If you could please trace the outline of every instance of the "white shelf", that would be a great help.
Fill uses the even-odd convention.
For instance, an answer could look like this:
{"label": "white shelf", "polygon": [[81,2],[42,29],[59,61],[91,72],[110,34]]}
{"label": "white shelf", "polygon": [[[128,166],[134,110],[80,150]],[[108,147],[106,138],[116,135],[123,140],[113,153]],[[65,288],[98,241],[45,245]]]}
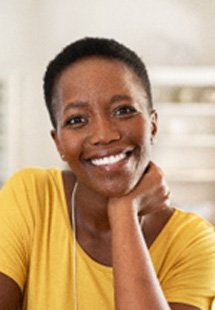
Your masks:
{"label": "white shelf", "polygon": [[188,116],[194,117],[198,116],[211,117],[215,117],[215,103],[210,103],[204,102],[199,103],[181,102],[173,103],[175,102],[162,102],[158,103],[155,103],[155,106],[158,111],[159,112],[166,115],[167,116],[176,115],[189,117]]}
{"label": "white shelf", "polygon": [[187,86],[215,86],[215,67],[200,67],[202,68],[194,67],[151,67],[149,69],[151,82],[157,86],[174,86],[178,85]]}
{"label": "white shelf", "polygon": [[183,147],[190,148],[211,148],[215,150],[215,135],[211,134],[210,135],[204,134],[194,135],[196,134],[183,134],[179,135],[175,134],[169,134],[168,137],[164,135],[161,134],[160,137],[158,135],[158,146],[161,147],[179,148]]}
{"label": "white shelf", "polygon": [[215,99],[215,68],[177,68],[151,68],[151,72],[150,76],[157,100],[155,106],[158,112],[158,131],[157,142],[153,149],[153,160],[158,163],[164,171],[172,193],[173,200],[180,205],[197,205],[209,201],[215,203]]}
{"label": "white shelf", "polygon": [[190,169],[179,169],[181,170],[168,171],[168,173],[166,173],[166,176],[170,182],[192,183],[215,183],[215,169],[194,169],[196,170]]}

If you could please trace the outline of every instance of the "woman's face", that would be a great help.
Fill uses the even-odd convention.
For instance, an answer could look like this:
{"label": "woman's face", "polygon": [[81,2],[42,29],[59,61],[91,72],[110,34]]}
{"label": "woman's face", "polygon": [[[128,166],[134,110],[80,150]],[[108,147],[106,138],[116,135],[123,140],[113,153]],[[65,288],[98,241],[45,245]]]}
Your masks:
{"label": "woman's face", "polygon": [[150,158],[151,141],[156,132],[156,114],[147,111],[147,97],[145,91],[138,78],[131,69],[119,61],[96,57],[90,57],[81,60],[67,68],[61,75],[55,87],[55,99],[57,103],[56,117],[57,121],[57,129],[51,132],[59,152],[65,159],[79,181],[83,185],[105,196],[121,196],[128,192],[137,184],[144,172]]}

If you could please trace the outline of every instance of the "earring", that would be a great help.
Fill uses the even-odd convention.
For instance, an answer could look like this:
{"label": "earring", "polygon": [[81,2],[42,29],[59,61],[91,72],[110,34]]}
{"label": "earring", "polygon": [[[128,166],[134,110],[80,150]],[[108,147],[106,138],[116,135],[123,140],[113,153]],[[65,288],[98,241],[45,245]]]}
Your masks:
{"label": "earring", "polygon": [[65,155],[64,154],[60,154],[62,160],[65,161]]}
{"label": "earring", "polygon": [[150,139],[151,145],[154,145],[155,143],[155,139],[152,135]]}

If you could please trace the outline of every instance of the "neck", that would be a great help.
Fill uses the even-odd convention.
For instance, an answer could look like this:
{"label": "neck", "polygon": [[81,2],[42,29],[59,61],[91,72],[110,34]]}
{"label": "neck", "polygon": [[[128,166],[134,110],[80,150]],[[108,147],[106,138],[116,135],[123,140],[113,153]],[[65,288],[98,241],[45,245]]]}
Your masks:
{"label": "neck", "polygon": [[108,198],[98,193],[87,187],[80,182],[77,187],[75,202],[76,213],[77,219],[80,225],[86,229],[99,232],[106,232],[110,230],[109,220],[108,217],[107,210]]}

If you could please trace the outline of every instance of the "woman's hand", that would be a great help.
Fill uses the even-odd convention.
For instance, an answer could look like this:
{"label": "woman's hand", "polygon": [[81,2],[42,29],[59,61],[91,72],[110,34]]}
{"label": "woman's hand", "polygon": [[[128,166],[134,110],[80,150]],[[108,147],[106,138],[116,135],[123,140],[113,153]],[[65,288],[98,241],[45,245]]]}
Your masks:
{"label": "woman's hand", "polygon": [[110,199],[108,206],[110,212],[116,208],[130,208],[133,214],[140,216],[152,213],[161,211],[161,210],[170,206],[170,192],[162,171],[158,166],[151,162],[150,162],[145,173],[140,181],[133,190],[124,196]]}
{"label": "woman's hand", "polygon": [[152,214],[163,210],[169,207],[169,190],[162,172],[154,163],[150,163],[146,171],[140,181],[130,193],[118,198],[110,198],[108,205],[108,213],[112,235],[112,257],[114,280],[114,288],[116,309],[159,309],[165,310],[170,308],[159,284],[150,256],[144,234],[143,233],[139,216],[143,215],[142,219],[146,219],[145,215]]}

